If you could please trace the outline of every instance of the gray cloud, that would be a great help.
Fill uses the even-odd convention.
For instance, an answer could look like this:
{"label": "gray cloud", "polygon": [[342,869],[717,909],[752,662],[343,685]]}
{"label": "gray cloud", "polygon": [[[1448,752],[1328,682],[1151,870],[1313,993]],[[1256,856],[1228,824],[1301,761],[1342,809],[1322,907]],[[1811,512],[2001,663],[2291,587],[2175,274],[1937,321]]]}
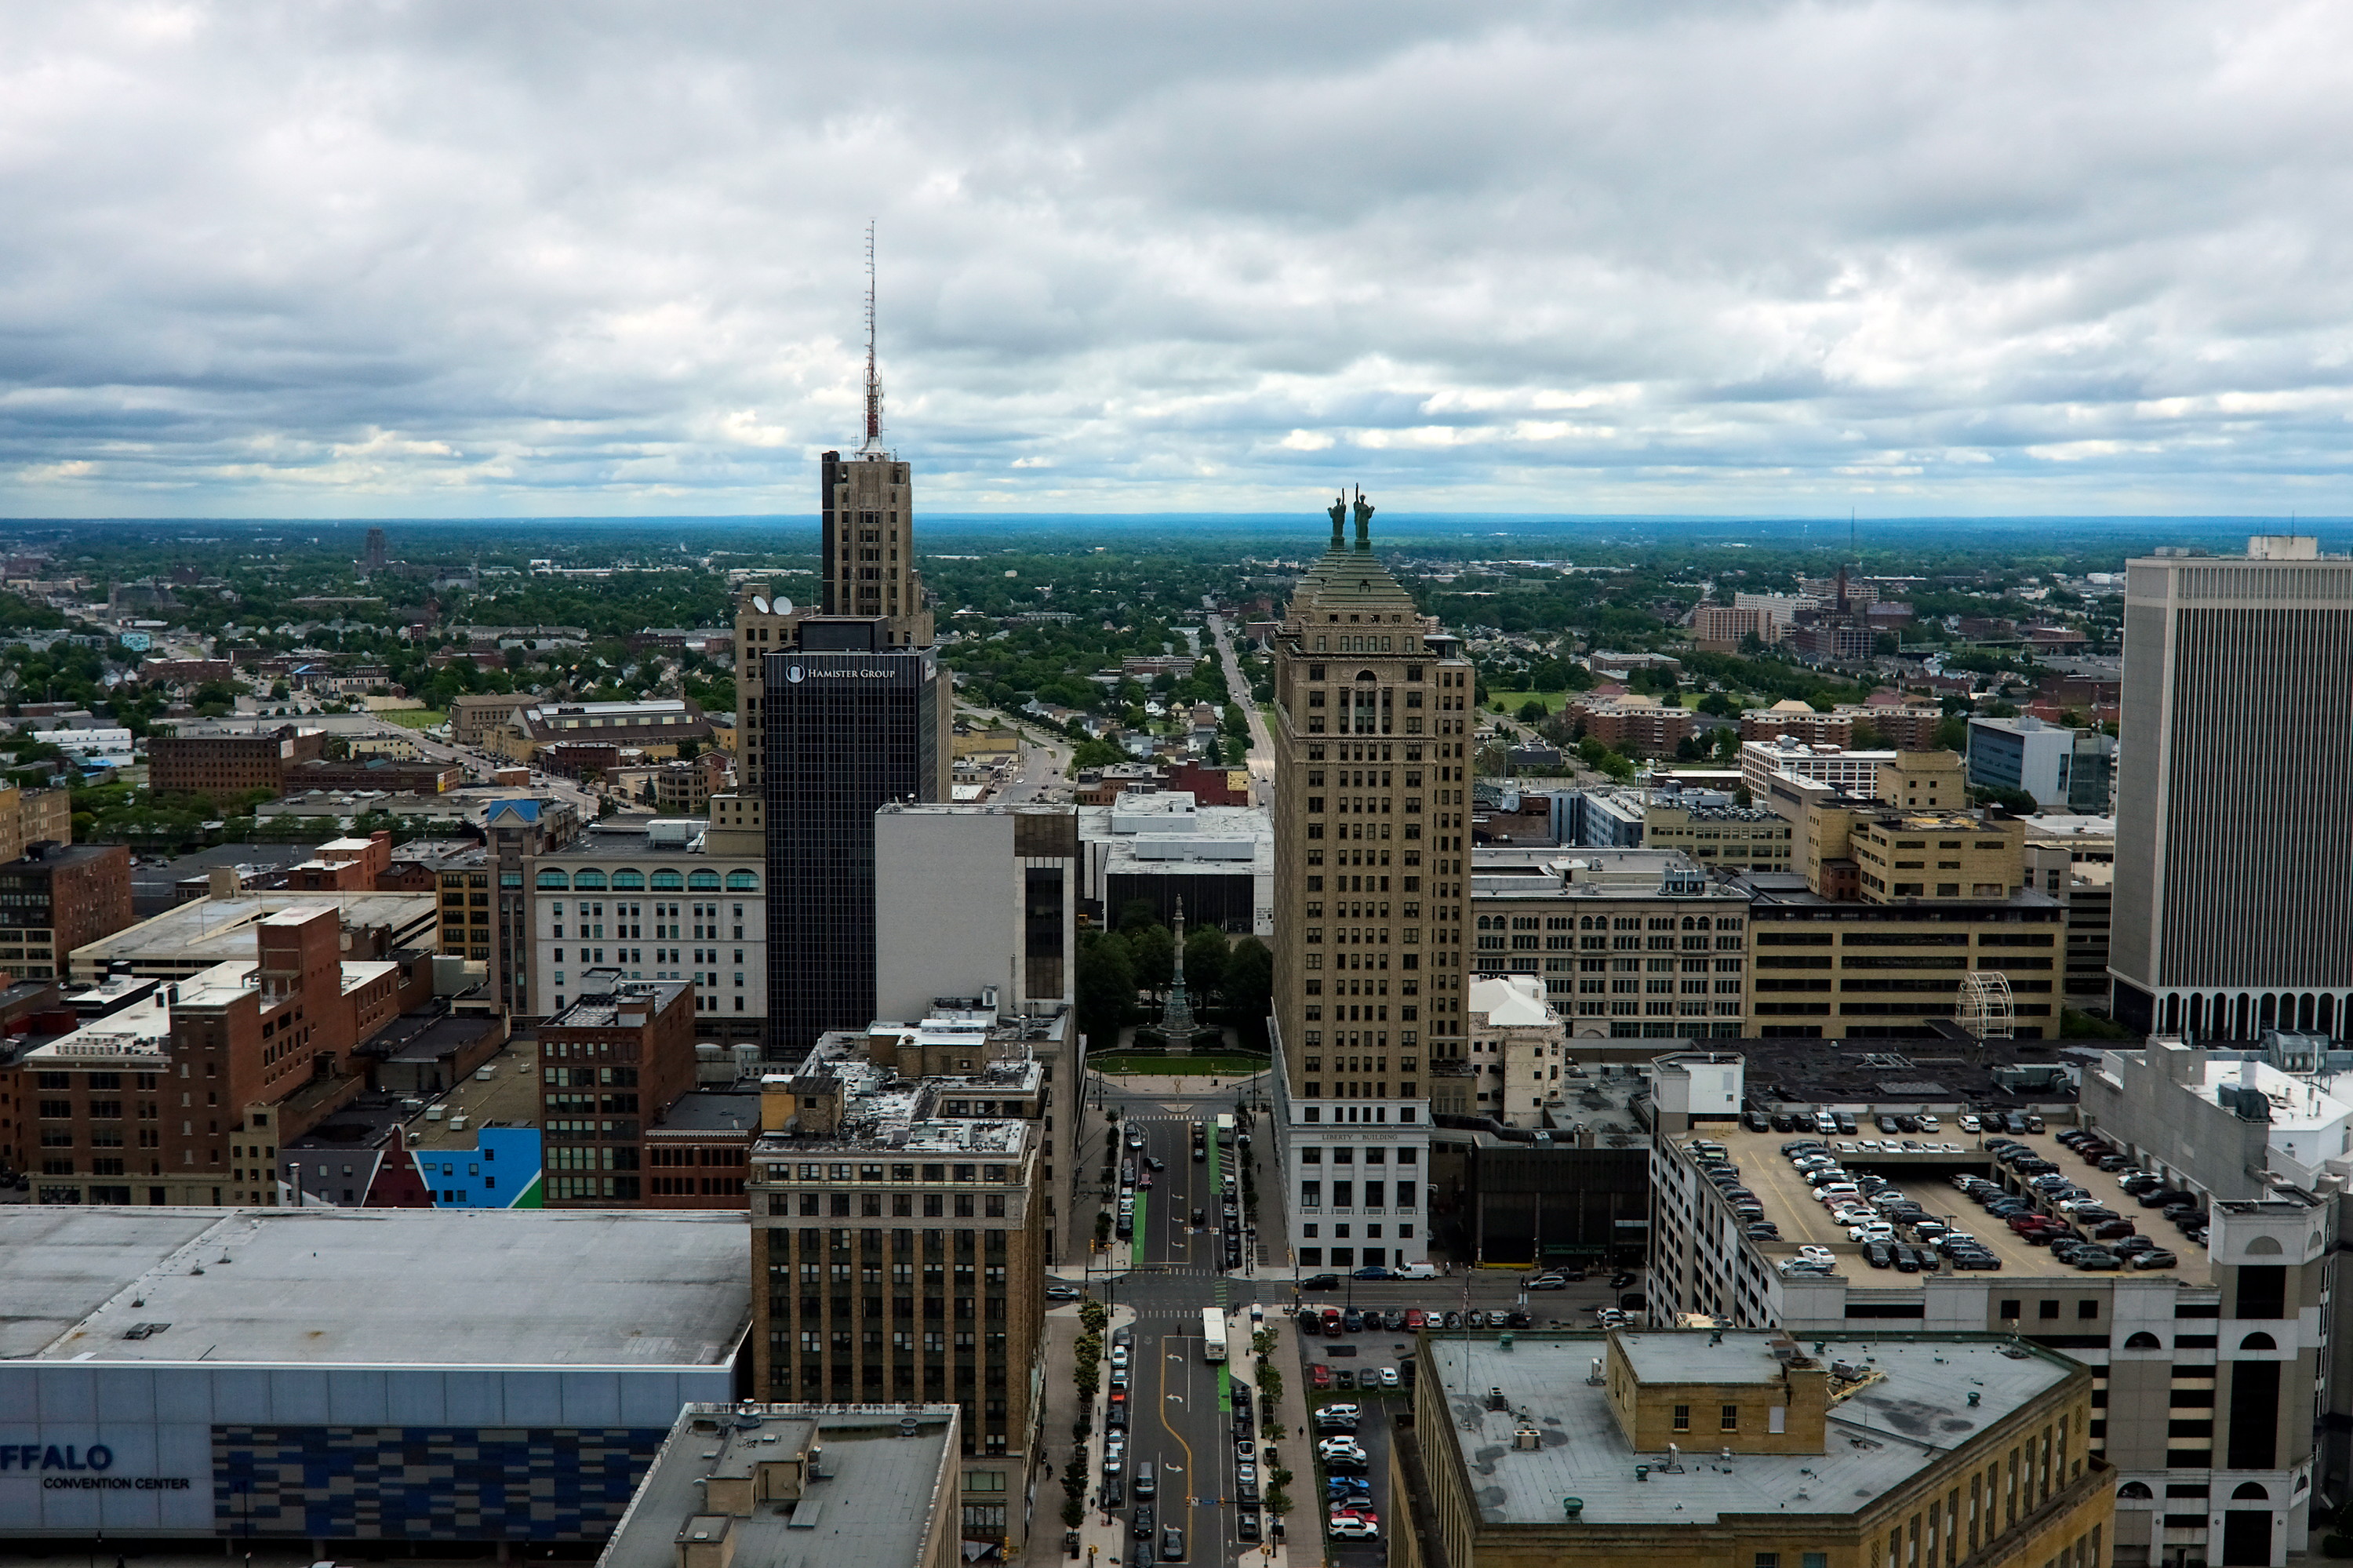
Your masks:
{"label": "gray cloud", "polygon": [[11,10],[0,28],[0,509],[19,515],[808,511],[813,453],[857,438],[861,226],[879,218],[891,429],[935,508],[1289,508],[1347,475],[1404,507],[1551,511],[2344,511],[2353,386],[2352,15],[2320,4],[1790,4],[1189,6],[1139,15],[1071,3],[813,6],[94,4]]}

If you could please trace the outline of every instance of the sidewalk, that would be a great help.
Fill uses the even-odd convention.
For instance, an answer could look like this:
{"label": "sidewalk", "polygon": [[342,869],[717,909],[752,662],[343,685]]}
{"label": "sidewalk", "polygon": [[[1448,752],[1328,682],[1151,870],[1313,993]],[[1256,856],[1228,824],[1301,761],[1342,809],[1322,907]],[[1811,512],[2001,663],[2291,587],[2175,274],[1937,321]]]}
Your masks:
{"label": "sidewalk", "polygon": [[[1261,1563],[1288,1564],[1288,1568],[1324,1568],[1324,1540],[1308,1414],[1292,1319],[1277,1306],[1267,1307],[1263,1327],[1273,1330],[1275,1343],[1268,1363],[1282,1373],[1282,1392],[1271,1414],[1284,1429],[1284,1437],[1260,1446],[1261,1480],[1280,1466],[1294,1471],[1289,1493],[1293,1507],[1285,1517],[1286,1542],[1265,1542]],[[1256,1356],[1250,1353],[1230,1362],[1232,1381],[1250,1383],[1258,1399]],[[1251,1327],[1246,1308],[1229,1342],[1247,1345]],[[1261,1399],[1257,1407],[1262,1430],[1270,1413]],[[1274,1516],[1261,1510],[1263,1522],[1271,1528]],[[1246,1563],[1253,1556],[1247,1549],[1240,1556]]]}
{"label": "sidewalk", "polygon": [[[1049,1568],[1071,1562],[1063,1549],[1061,1477],[1078,1449],[1070,1431],[1080,1412],[1075,1381],[1075,1343],[1082,1330],[1076,1302],[1055,1308],[1048,1316],[1039,1448],[1042,1459],[1031,1479],[1030,1531],[1023,1552],[1013,1560],[1027,1568]],[[1088,1549],[1092,1548],[1094,1568],[1119,1562],[1126,1542],[1124,1520],[1090,1505],[1081,1530],[1082,1563],[1089,1561]],[[1103,1415],[1108,1394],[1109,1364],[1106,1359],[1093,1407],[1092,1429],[1085,1442],[1088,1487],[1082,1496],[1092,1506],[1101,1494],[1104,1430]],[[1105,1332],[1106,1349],[1113,1332],[1134,1325],[1134,1308],[1114,1305]]]}

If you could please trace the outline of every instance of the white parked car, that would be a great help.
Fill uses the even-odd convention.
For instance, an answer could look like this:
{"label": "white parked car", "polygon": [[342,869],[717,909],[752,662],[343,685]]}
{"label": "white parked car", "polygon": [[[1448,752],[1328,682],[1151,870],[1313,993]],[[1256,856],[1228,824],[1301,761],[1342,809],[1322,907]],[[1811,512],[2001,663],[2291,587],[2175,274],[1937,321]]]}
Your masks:
{"label": "white parked car", "polygon": [[1957,1124],[1960,1131],[1968,1133],[1976,1133],[1981,1130],[1981,1123],[1975,1114],[1963,1112],[1957,1115]]}
{"label": "white parked car", "polygon": [[1835,1255],[1829,1247],[1817,1245],[1805,1245],[1799,1248],[1798,1256],[1802,1260],[1828,1263],[1835,1262]]}

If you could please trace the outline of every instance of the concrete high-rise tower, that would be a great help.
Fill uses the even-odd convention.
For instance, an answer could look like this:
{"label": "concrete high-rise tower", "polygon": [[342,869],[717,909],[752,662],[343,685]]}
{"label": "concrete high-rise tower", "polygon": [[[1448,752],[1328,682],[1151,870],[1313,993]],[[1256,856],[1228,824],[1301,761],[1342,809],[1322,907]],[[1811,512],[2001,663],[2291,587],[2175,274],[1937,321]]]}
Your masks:
{"label": "concrete high-rise tower", "polygon": [[1331,547],[1299,582],[1275,643],[1275,1022],[1280,1065],[1276,1122],[1293,1244],[1302,1267],[1403,1264],[1426,1256],[1428,1082],[1431,1072],[1458,1070],[1463,1054],[1464,917],[1470,863],[1469,810],[1473,672],[1458,641],[1423,614],[1370,550],[1370,503],[1356,497],[1355,547],[1344,539],[1345,497],[1332,507]]}
{"label": "concrete high-rise tower", "polygon": [[2346,1036],[2353,979],[2353,558],[2322,558],[2311,536],[2256,536],[2242,559],[2168,556],[2128,562],[2110,972],[2117,1021],[2145,1032],[2183,1032],[2203,1040],[2250,1040],[2266,1027]]}

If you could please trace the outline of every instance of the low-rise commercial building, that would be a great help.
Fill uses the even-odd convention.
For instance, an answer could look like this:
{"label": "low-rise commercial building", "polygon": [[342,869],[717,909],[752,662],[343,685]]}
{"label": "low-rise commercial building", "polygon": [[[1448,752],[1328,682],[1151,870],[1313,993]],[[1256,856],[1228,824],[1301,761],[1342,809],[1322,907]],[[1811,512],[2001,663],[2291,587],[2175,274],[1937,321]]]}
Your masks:
{"label": "low-rise commercial building", "polygon": [[698,748],[711,740],[711,727],[699,705],[691,697],[626,702],[534,704],[512,711],[502,725],[487,730],[484,748],[515,762],[531,763],[542,748],[564,741],[590,741],[640,751],[648,761],[676,758],[689,742]]}
{"label": "low-rise commercial building", "polygon": [[[754,1403],[690,1404],[682,1412],[598,1561],[598,1568],[723,1568],[730,1563],[779,1564],[807,1556],[827,1562],[852,1559],[867,1568],[962,1568],[960,1524],[968,1506],[963,1500],[957,1408],[954,1405],[844,1406]],[[1002,1499],[976,1505],[1002,1514]]]}
{"label": "low-rise commercial building", "polygon": [[1639,1266],[1646,1256],[1649,1229],[1648,1081],[1629,1065],[1571,1060],[1563,1065],[1564,1097],[1534,1125],[1506,1127],[1492,1118],[1433,1112],[1428,1160],[1428,1224],[1433,1245],[1474,1265],[1506,1264]]}
{"label": "low-rise commercial building", "polygon": [[1789,821],[1761,806],[1739,806],[1727,797],[1701,790],[1653,790],[1644,806],[1640,840],[1642,847],[1678,853],[1706,868],[1780,872],[1791,869],[1792,831]]}
{"label": "low-rise commercial building", "polygon": [[463,694],[451,699],[448,708],[452,736],[459,744],[477,749],[488,749],[491,737],[504,728],[514,714],[535,701],[530,694]]}
{"label": "low-rise commercial building", "polygon": [[[1535,1568],[1565,1563],[1625,1568],[1668,1560],[1715,1568],[1767,1568],[1787,1561],[1818,1568],[1883,1568],[1966,1563],[1982,1568],[2099,1568],[2114,1542],[2116,1474],[2091,1450],[2093,1378],[2067,1356],[1987,1333],[1840,1331],[1804,1344],[1784,1333],[1627,1329],[1609,1333],[1438,1334],[1427,1337],[1410,1435],[1399,1434],[1390,1496],[1412,1498],[1448,1568]],[[1426,1568],[1416,1530],[1390,1531],[1391,1562]]]}
{"label": "low-rise commercial building", "polygon": [[[1652,1038],[1738,1036],[1747,1033],[1749,893],[1744,886],[1711,881],[1691,862],[1669,852],[1476,852],[1472,878],[1472,967],[1481,973],[1542,974],[1551,1004],[1578,1037]],[[1442,1071],[1451,1054],[1433,1046],[1433,1071]]]}
{"label": "low-rise commercial building", "polygon": [[307,893],[290,890],[222,893],[184,904],[72,950],[69,964],[70,980],[92,985],[118,974],[172,981],[189,978],[226,961],[258,961],[258,927],[285,911],[329,907],[335,909],[343,930],[345,954],[352,959],[381,959],[409,951],[431,952],[437,947],[438,903],[430,893]]}
{"label": "low-rise commercial building", "polygon": [[1081,895],[1113,926],[1128,904],[1140,899],[1151,904],[1160,923],[1170,923],[1181,898],[1188,927],[1215,926],[1235,935],[1272,936],[1273,827],[1271,811],[1264,807],[1200,805],[1189,791],[1123,792],[1110,805],[1077,807],[1077,827],[1083,865]]}
{"label": "low-rise commercial building", "polygon": [[463,768],[452,765],[378,756],[345,760],[320,759],[294,764],[284,770],[285,792],[317,790],[379,790],[390,793],[438,795],[459,787],[466,781]]}
{"label": "low-rise commercial building", "polygon": [[132,1210],[5,1206],[0,1220],[0,1398],[11,1413],[10,1449],[36,1457],[0,1488],[0,1531],[15,1541],[213,1541],[318,1557],[418,1547],[448,1552],[596,1544],[614,1531],[685,1405],[731,1402],[748,1311],[742,1221],[733,1215],[440,1212],[422,1209]]}

